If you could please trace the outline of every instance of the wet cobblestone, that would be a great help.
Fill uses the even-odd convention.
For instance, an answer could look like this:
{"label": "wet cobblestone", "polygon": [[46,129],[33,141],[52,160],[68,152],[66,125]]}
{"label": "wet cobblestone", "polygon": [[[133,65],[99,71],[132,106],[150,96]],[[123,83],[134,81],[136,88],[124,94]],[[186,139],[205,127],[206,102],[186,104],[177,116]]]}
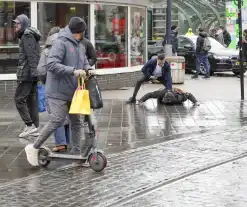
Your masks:
{"label": "wet cobblestone", "polygon": [[114,154],[109,157],[109,165],[103,173],[97,174],[90,169],[78,168],[57,171],[41,176],[29,179],[4,187],[0,187],[0,201],[6,206],[20,206],[24,204],[28,206],[52,206],[56,205],[65,206],[116,206],[121,200],[132,196],[136,193],[146,189],[163,181],[211,164],[245,152],[247,145],[246,134],[247,136],[247,129],[243,128],[225,132],[185,138],[136,149],[120,153]]}
{"label": "wet cobblestone", "polygon": [[222,165],[206,171],[178,181],[156,190],[152,192],[138,198],[121,206],[124,207],[137,207],[141,206],[158,207],[190,207],[194,206],[207,207],[227,207],[234,206],[243,207],[247,206],[247,198],[246,194],[247,188],[247,173],[246,175],[247,167],[247,158],[243,158],[243,159]]}

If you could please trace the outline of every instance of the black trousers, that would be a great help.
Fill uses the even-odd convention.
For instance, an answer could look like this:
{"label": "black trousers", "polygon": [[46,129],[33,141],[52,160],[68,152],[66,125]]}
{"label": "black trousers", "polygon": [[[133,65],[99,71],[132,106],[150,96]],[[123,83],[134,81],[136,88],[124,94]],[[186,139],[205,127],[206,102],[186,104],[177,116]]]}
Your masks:
{"label": "black trousers", "polygon": [[161,100],[164,96],[166,92],[166,89],[161,89],[163,90],[159,90],[145,94],[139,101],[144,102],[148,100],[149,99],[154,98],[152,99],[157,99],[161,98]]}
{"label": "black trousers", "polygon": [[[144,82],[146,82],[150,81],[150,78],[145,76],[146,75],[142,75],[142,76],[137,82],[135,86],[134,92],[132,97],[135,98],[136,98],[138,92],[141,86]],[[166,84],[161,77],[157,78],[157,80],[161,82],[165,87],[166,85]]]}
{"label": "black trousers", "polygon": [[23,82],[18,82],[14,98],[15,100],[16,107],[19,113],[19,114],[26,125],[34,124],[37,127],[39,127],[39,121],[38,106],[37,81],[21,81]]}

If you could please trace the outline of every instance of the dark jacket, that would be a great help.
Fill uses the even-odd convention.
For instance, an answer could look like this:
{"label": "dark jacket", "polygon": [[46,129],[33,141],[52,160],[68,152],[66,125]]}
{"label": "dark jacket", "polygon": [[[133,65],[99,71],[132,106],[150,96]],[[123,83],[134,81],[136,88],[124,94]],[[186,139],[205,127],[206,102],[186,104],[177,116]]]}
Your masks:
{"label": "dark jacket", "polygon": [[203,32],[200,32],[196,42],[196,54],[208,54],[208,52],[203,50],[204,42],[205,38],[207,37],[207,33]]}
{"label": "dark jacket", "polygon": [[77,79],[74,75],[74,70],[79,69],[83,69],[87,70],[91,68],[86,57],[86,53],[85,48],[80,42],[74,39],[70,30],[68,26],[63,29],[59,31],[58,37],[51,49],[49,53],[47,64],[47,70],[48,68],[46,83],[46,97],[53,98],[66,101],[71,101],[78,84]]}
{"label": "dark jacket", "polygon": [[89,63],[90,66],[94,66],[97,60],[96,53],[94,48],[91,42],[86,38],[84,38],[81,42],[84,46],[86,51],[86,55],[88,59]]}
{"label": "dark jacket", "polygon": [[231,41],[231,37],[229,33],[228,34],[227,30],[224,30],[223,35],[224,40],[224,44],[228,47],[230,45]]}
{"label": "dark jacket", "polygon": [[37,67],[39,62],[40,54],[40,50],[39,41],[41,37],[41,36],[40,32],[36,29],[31,27],[28,27],[28,19],[22,16],[24,15],[20,15],[17,17],[20,21],[22,26],[22,30],[18,33],[18,36],[20,40],[19,45],[19,60],[17,69],[17,73],[16,73],[18,82],[19,81],[30,81],[37,80],[38,73],[37,72]]}
{"label": "dark jacket", "polygon": [[[178,37],[178,32],[176,30],[172,30],[171,32],[170,39],[171,39],[172,51],[173,53],[177,53],[178,49],[178,40],[177,35]],[[167,35],[165,35],[164,38],[162,45],[164,46],[167,42]]]}
{"label": "dark jacket", "polygon": [[[166,61],[162,69],[162,78],[164,82],[167,89],[170,90],[172,89],[172,84],[171,69],[170,64],[167,62]],[[142,70],[143,74],[148,78],[153,75],[153,73],[157,65],[157,59],[151,59],[143,66]]]}
{"label": "dark jacket", "polygon": [[41,54],[41,55],[37,69],[39,78],[40,82],[41,80],[44,84],[46,83],[47,69],[47,61],[49,54],[51,48],[58,36],[58,33],[56,33],[48,37],[46,41],[45,46]]}
{"label": "dark jacket", "polygon": [[178,32],[174,30],[172,31],[171,32],[171,37],[172,51],[173,53],[177,53],[178,49],[178,40],[177,35],[178,37]]}

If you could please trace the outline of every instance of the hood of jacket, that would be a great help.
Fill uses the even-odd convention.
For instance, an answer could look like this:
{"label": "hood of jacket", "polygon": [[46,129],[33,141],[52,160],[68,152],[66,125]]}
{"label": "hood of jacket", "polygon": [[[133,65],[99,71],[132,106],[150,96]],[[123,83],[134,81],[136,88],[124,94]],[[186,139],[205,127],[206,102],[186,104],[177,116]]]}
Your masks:
{"label": "hood of jacket", "polygon": [[19,15],[15,18],[19,20],[21,25],[21,30],[17,33],[19,34],[23,34],[23,33],[29,26],[29,20],[27,16],[23,14]]}
{"label": "hood of jacket", "polygon": [[68,26],[66,26],[63,30],[62,28],[58,34],[58,39],[60,37],[64,37],[70,41],[75,43],[76,45],[80,43],[75,39],[74,38],[72,35],[72,34]]}
{"label": "hood of jacket", "polygon": [[200,32],[199,35],[200,36],[203,38],[206,38],[207,37],[207,33],[205,32]]}
{"label": "hood of jacket", "polygon": [[56,39],[57,39],[58,35],[58,33],[56,33],[52,35],[47,38],[45,45],[45,47],[50,47],[54,44]]}
{"label": "hood of jacket", "polygon": [[33,35],[35,37],[36,41],[39,41],[41,38],[41,34],[38,29],[37,29],[33,27],[29,27],[25,29],[27,30],[24,31],[24,35],[27,34],[25,35],[29,34]]}

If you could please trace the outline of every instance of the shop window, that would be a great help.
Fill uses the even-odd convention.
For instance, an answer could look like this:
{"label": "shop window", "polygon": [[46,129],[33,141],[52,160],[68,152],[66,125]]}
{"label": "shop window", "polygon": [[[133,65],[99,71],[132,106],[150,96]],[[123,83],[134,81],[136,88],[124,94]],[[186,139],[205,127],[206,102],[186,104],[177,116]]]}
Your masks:
{"label": "shop window", "polygon": [[131,47],[131,66],[141,65],[144,64],[146,55],[146,10],[143,8],[141,8],[131,7],[131,43],[130,41]]}
{"label": "shop window", "polygon": [[19,52],[18,44],[19,42],[17,37],[14,32],[13,21],[17,15],[24,14],[30,17],[30,3],[26,2],[0,1],[0,72],[1,74],[6,73],[15,73],[16,71],[16,67],[18,63],[18,50]]}
{"label": "shop window", "polygon": [[85,33],[86,38],[90,39],[89,30],[89,5],[85,4],[61,3],[40,3],[42,2],[38,3],[38,28],[42,35],[42,37],[41,44],[42,44],[46,41],[48,33],[52,27],[57,26],[61,28],[63,28],[68,24],[71,17],[78,16],[84,19],[87,24],[88,29]]}
{"label": "shop window", "polygon": [[98,62],[97,60],[96,68],[101,69],[105,68],[109,68],[128,67],[128,56],[127,45],[128,41],[127,34],[128,34],[127,29],[127,18],[128,14],[127,11],[127,7],[116,6],[108,5],[104,5],[97,4],[95,7],[95,45],[97,56]]}

